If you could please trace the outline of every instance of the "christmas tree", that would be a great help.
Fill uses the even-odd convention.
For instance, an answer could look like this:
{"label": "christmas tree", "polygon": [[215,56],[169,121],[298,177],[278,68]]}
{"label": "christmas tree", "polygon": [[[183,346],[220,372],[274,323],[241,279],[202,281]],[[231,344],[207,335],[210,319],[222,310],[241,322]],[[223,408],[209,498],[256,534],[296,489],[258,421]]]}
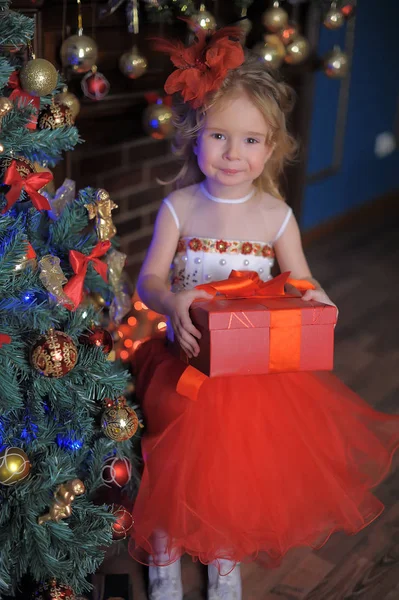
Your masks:
{"label": "christmas tree", "polygon": [[[34,33],[32,19],[10,10],[8,1],[0,0],[0,264],[0,598],[17,595],[28,580],[36,598],[42,591],[45,598],[70,597],[89,589],[88,577],[102,561],[104,549],[114,540],[124,538],[131,524],[130,512],[119,506],[101,503],[101,492],[105,485],[118,490],[134,485],[131,475],[133,461],[132,438],[139,424],[137,416],[124,397],[129,381],[128,374],[116,363],[108,360],[113,338],[98,326],[99,318],[89,294],[101,294],[117,313],[123,300],[118,289],[118,275],[124,256],[113,247],[115,229],[109,217],[103,218],[100,208],[113,204],[105,190],[84,189],[74,198],[67,186],[53,194],[45,191],[53,176],[49,169],[80,141],[68,108],[54,104],[54,98],[61,87],[57,72],[50,62],[33,57],[30,42]],[[22,591],[24,600],[32,596]]]}

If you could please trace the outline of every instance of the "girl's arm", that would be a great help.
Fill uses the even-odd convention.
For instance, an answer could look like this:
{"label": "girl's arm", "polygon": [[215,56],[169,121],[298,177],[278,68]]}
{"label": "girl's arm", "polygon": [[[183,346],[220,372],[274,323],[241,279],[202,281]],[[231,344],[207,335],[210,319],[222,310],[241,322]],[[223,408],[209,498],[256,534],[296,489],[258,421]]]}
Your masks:
{"label": "girl's arm", "polygon": [[304,279],[314,284],[316,290],[307,290],[302,297],[303,300],[314,300],[335,306],[326,293],[319,282],[313,277],[303,251],[301,237],[298,225],[294,215],[291,215],[286,228],[284,232],[274,245],[277,261],[282,272],[289,271],[294,279]]}
{"label": "girl's arm", "polygon": [[176,336],[181,346],[189,357],[199,355],[199,346],[197,340],[202,336],[192,323],[189,314],[189,308],[196,298],[208,299],[212,297],[204,291],[194,289],[176,294],[170,291],[168,280],[169,271],[177,246],[180,233],[172,214],[166,205],[162,204],[156,220],[152,241],[140,272],[137,285],[137,290],[142,301],[150,308],[156,312],[169,316]]}

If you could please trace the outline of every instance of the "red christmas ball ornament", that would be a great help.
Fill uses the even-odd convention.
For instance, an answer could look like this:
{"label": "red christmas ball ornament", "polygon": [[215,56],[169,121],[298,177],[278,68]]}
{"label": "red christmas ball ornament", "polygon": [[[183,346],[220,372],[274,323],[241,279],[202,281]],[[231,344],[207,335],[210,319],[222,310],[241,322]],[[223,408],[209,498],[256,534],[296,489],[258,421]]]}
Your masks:
{"label": "red christmas ball ornament", "polygon": [[36,341],[31,350],[30,357],[30,361],[33,367],[41,374],[47,377],[59,378],[62,377],[72,370],[76,364],[78,356],[77,349],[73,341],[68,335],[63,332],[50,329],[46,334],[39,337]]}
{"label": "red christmas ball ornament", "polygon": [[131,463],[127,458],[122,458],[114,457],[107,460],[103,466],[102,475],[103,482],[107,485],[115,485],[120,488],[126,485],[130,479],[132,470]]}
{"label": "red christmas ball ornament", "polygon": [[124,506],[120,505],[113,505],[111,509],[112,514],[114,515],[116,519],[112,525],[112,538],[115,540],[121,540],[126,538],[129,531],[133,525],[133,519],[131,514]]}
{"label": "red christmas ball ornament", "polygon": [[76,596],[72,589],[68,586],[58,583],[56,579],[53,579],[48,582],[44,583],[40,583],[37,588],[33,593],[31,598],[37,600],[76,600]]}
{"label": "red christmas ball ornament", "polygon": [[83,78],[81,82],[81,87],[83,92],[85,96],[93,100],[99,101],[103,99],[108,93],[110,88],[110,84],[103,74],[99,73],[96,68],[93,67],[91,72],[87,73]]}
{"label": "red christmas ball ornament", "polygon": [[79,342],[90,346],[94,346],[101,347],[104,353],[105,354],[109,354],[113,348],[113,340],[111,334],[106,330],[100,327],[92,327],[91,330],[84,334],[79,337]]}

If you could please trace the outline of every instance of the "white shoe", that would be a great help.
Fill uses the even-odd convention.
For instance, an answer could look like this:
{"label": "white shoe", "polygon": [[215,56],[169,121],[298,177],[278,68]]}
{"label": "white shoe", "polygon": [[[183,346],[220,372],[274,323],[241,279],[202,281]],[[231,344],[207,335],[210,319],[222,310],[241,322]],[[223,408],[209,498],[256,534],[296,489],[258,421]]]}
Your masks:
{"label": "white shoe", "polygon": [[181,570],[180,559],[167,566],[149,566],[149,600],[183,600],[183,591],[181,577]]}
{"label": "white shoe", "polygon": [[[208,565],[208,576],[209,580],[208,589],[208,600],[242,600],[242,589],[240,567],[238,563],[228,575],[220,575],[218,570],[214,564]],[[223,561],[223,563],[227,563],[227,561]]]}

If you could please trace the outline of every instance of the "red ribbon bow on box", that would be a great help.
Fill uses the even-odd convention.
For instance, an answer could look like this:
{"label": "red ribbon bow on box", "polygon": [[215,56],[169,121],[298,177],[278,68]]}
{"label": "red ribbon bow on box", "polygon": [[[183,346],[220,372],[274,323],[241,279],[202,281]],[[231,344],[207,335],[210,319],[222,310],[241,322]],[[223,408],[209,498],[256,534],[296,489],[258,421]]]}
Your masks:
{"label": "red ribbon bow on box", "polygon": [[91,262],[94,268],[107,283],[107,273],[108,265],[98,258],[105,255],[111,246],[110,241],[97,242],[97,244],[89,255],[85,255],[75,250],[70,250],[69,255],[70,263],[75,274],[64,287],[64,291],[73,303],[73,308],[67,307],[71,310],[76,310],[80,304],[83,298],[83,288],[89,262]]}
{"label": "red ribbon bow on box", "polygon": [[18,171],[16,162],[12,161],[11,165],[7,170],[4,177],[3,183],[12,187],[6,194],[7,205],[2,211],[2,215],[13,206],[20,196],[22,189],[26,191],[37,210],[50,210],[51,208],[47,199],[37,191],[46,185],[53,179],[53,175],[49,172],[33,173],[28,175],[24,180]]}
{"label": "red ribbon bow on box", "polygon": [[29,104],[34,107],[35,111],[31,116],[31,120],[27,123],[26,127],[30,129],[36,129],[37,123],[38,114],[40,106],[40,98],[33,96],[24,90],[20,86],[19,74],[15,70],[10,76],[8,82],[8,86],[13,89],[13,92],[11,93],[9,98],[14,101],[16,101],[16,105],[20,108],[29,105]]}
{"label": "red ribbon bow on box", "polygon": [[196,286],[196,289],[204,290],[213,296],[219,295],[223,295],[228,298],[268,297],[285,296],[289,296],[284,289],[286,283],[293,285],[298,290],[302,292],[308,289],[315,289],[314,285],[306,280],[300,280],[289,278],[290,272],[283,273],[268,281],[262,281],[257,273],[253,271],[244,271],[232,270],[228,279]]}

